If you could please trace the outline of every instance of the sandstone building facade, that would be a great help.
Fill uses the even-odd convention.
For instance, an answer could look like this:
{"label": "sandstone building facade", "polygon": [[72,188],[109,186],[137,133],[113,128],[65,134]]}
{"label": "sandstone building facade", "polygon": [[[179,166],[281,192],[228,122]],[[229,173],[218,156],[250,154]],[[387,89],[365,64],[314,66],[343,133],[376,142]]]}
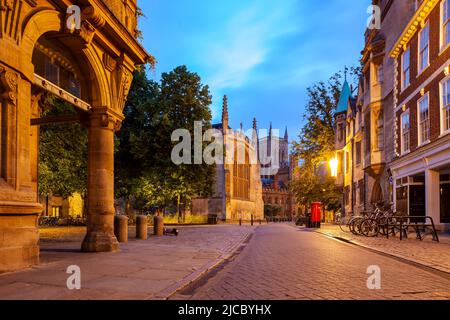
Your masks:
{"label": "sandstone building facade", "polygon": [[[39,125],[56,122],[79,121],[88,127],[89,141],[87,214],[88,231],[82,245],[82,251],[114,251],[118,249],[118,243],[113,232],[114,202],[114,131],[119,129],[123,116],[122,110],[132,81],[132,73],[137,65],[145,64],[151,58],[139,44],[136,38],[137,5],[136,0],[82,0],[78,1],[46,0],[0,0],[0,7],[0,224],[0,272],[35,265],[39,260],[39,236],[37,226],[37,219],[43,208],[38,199],[37,184],[38,179],[37,166]],[[78,112],[77,116],[70,119],[66,117],[41,118],[39,100],[43,92],[50,92],[73,105]]]}
{"label": "sandstone building facade", "polygon": [[342,189],[342,210],[344,214],[359,214],[364,211],[371,211],[376,202],[392,203],[394,199],[393,175],[390,166],[395,157],[395,127],[394,104],[395,96],[394,92],[396,71],[395,62],[390,55],[390,51],[397,41],[404,28],[420,3],[413,0],[374,0],[372,3],[381,9],[380,28],[367,28],[365,35],[365,46],[362,52],[362,76],[355,91],[351,90],[348,83],[344,83],[341,96],[335,117],[336,123],[336,156],[338,164],[338,172],[337,183]]}
{"label": "sandstone building facade", "polygon": [[217,135],[222,137],[224,154],[224,161],[220,164],[216,164],[216,173],[212,196],[208,198],[198,198],[192,200],[192,206],[191,210],[192,214],[209,215],[216,215],[220,221],[235,222],[241,219],[245,221],[264,219],[262,191],[262,185],[260,177],[260,167],[257,156],[257,150],[256,136],[247,137],[243,130],[234,130],[229,127],[228,102],[226,95],[223,102],[222,122],[213,126],[217,131]]}

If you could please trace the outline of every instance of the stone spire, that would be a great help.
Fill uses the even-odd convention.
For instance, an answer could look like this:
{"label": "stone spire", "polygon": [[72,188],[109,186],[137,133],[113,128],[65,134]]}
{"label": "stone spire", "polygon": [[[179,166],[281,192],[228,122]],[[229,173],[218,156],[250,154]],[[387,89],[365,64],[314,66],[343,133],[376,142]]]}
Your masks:
{"label": "stone spire", "polygon": [[243,129],[243,123],[241,120],[240,124],[240,128],[241,132],[245,131]]}
{"label": "stone spire", "polygon": [[269,134],[268,136],[267,147],[268,155],[271,156],[272,150],[272,122],[270,122]]}
{"label": "stone spire", "polygon": [[224,95],[223,100],[222,118],[222,129],[224,133],[228,130],[228,118],[229,120],[228,111],[228,100],[226,95]]}
{"label": "stone spire", "polygon": [[287,126],[286,126],[284,138],[285,141],[288,141],[288,130]]}
{"label": "stone spire", "polygon": [[253,120],[252,133],[252,142],[254,146],[258,161],[260,160],[259,155],[259,139],[257,127],[257,123],[256,116]]}

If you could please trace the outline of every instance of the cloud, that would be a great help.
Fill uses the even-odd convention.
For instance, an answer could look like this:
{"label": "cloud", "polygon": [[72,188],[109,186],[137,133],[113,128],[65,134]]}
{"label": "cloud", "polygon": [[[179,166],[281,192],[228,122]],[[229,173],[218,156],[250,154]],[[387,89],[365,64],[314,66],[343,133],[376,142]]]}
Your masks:
{"label": "cloud", "polygon": [[253,1],[244,9],[240,8],[237,15],[228,20],[214,40],[210,40],[203,46],[204,52],[200,58],[210,71],[206,78],[207,83],[215,90],[231,89],[239,87],[251,81],[255,70],[264,63],[268,61],[271,53],[276,49],[278,40],[287,35],[297,32],[300,24],[292,22],[292,16],[294,1],[284,0],[282,5],[274,1]]}

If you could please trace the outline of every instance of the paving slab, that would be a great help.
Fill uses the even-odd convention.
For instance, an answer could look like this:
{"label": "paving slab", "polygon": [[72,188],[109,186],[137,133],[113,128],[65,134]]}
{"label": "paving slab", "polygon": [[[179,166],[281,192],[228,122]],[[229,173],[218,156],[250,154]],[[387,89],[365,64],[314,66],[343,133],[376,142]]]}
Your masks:
{"label": "paving slab", "polygon": [[[164,299],[190,283],[234,253],[254,231],[258,227],[229,225],[180,227],[180,236],[155,237],[150,235],[148,240],[139,241],[132,238],[133,230],[130,230],[130,241],[122,245],[119,253],[81,253],[80,248],[85,231],[84,227],[68,228],[46,228],[41,231],[41,264],[35,267],[12,273],[0,274],[0,299],[25,299],[51,300],[90,299],[94,300],[111,299],[123,300],[132,299]],[[81,271],[81,290],[69,290],[66,284],[68,277],[67,268],[72,265],[79,266]]]}
{"label": "paving slab", "polygon": [[407,239],[400,240],[398,236],[387,238],[383,236],[373,237],[366,237],[355,235],[343,228],[343,230],[337,225],[329,224],[325,224],[319,229],[312,229],[310,230],[328,236],[345,240],[353,244],[406,260],[431,268],[448,273],[450,274],[450,234],[446,233],[439,234],[439,243],[433,241],[430,234],[426,235],[422,241],[415,238],[415,234],[411,233]]}

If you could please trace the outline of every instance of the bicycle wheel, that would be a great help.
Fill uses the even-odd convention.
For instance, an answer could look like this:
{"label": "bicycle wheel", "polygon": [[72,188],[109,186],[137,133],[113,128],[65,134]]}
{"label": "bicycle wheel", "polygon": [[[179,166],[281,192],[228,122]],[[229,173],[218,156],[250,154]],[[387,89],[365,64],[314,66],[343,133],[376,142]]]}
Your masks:
{"label": "bicycle wheel", "polygon": [[360,217],[356,219],[354,225],[354,231],[356,235],[362,235],[362,231],[361,229],[362,223],[367,219],[363,217]]}
{"label": "bicycle wheel", "polygon": [[344,227],[346,227],[348,229],[349,227],[348,223],[346,222],[346,218],[341,216],[338,221],[338,224],[340,228],[343,232],[348,232],[349,230],[345,230]]}
{"label": "bicycle wheel", "polygon": [[358,230],[357,224],[358,226],[358,221],[362,218],[358,217],[353,217],[349,222],[349,228],[352,234],[358,235],[357,228]]}
{"label": "bicycle wheel", "polygon": [[361,228],[361,234],[367,237],[377,237],[380,229],[378,223],[375,219],[365,219],[361,224],[360,230]]}

